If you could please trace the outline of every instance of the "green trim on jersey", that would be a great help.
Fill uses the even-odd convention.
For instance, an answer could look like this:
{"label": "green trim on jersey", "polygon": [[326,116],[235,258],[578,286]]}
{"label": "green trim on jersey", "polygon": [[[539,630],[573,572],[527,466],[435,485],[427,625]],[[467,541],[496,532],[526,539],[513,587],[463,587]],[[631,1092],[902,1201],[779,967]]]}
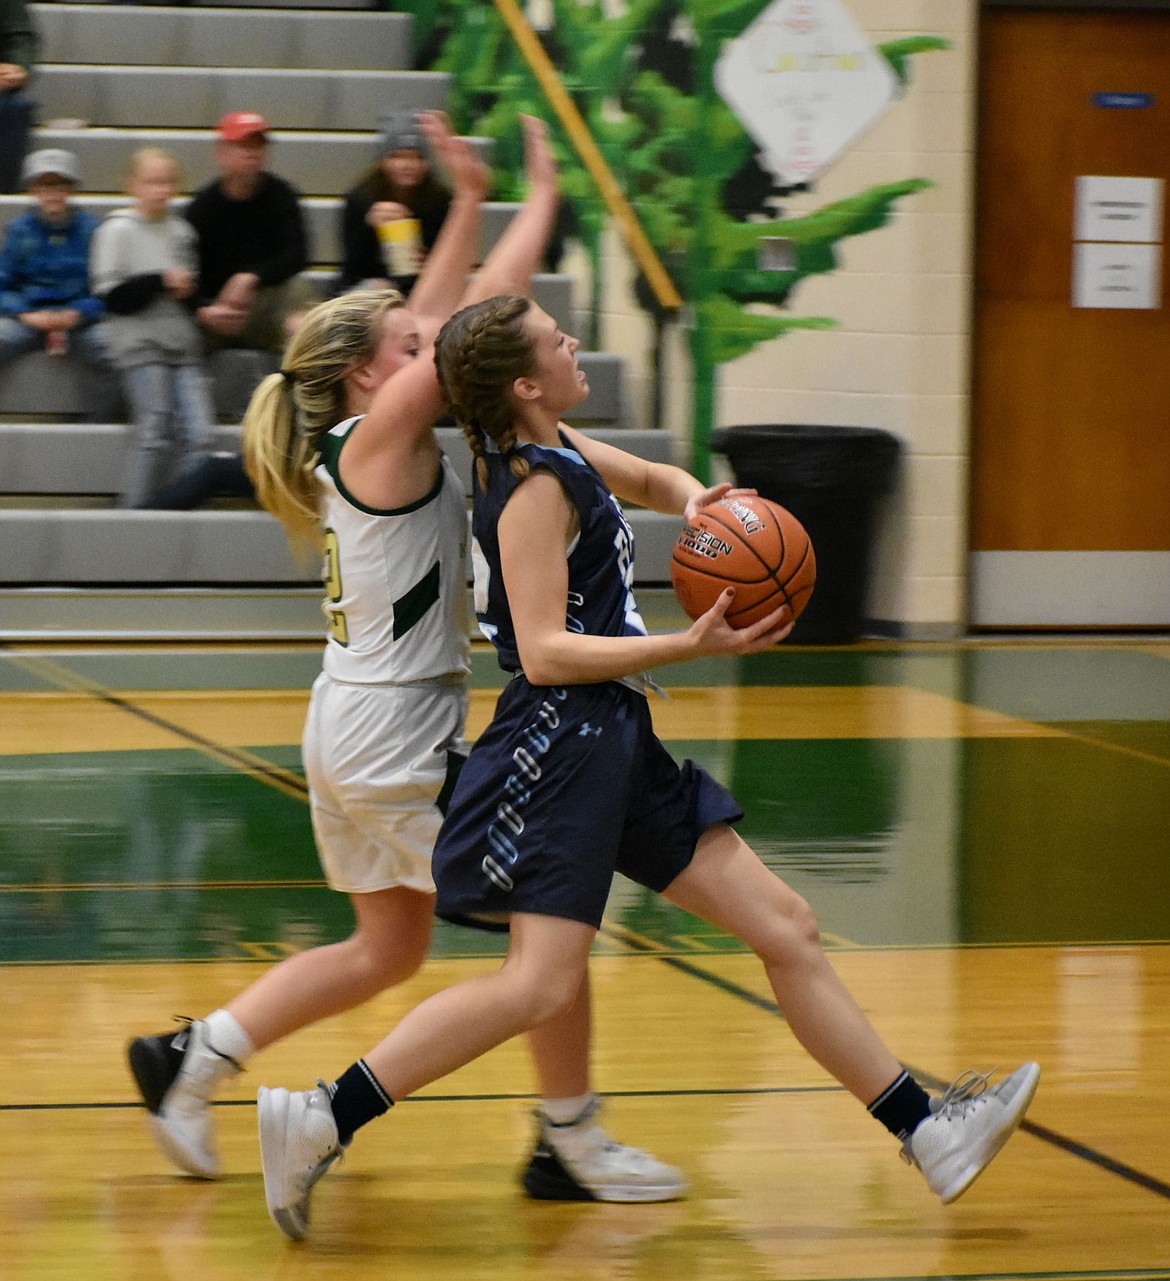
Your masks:
{"label": "green trim on jersey", "polygon": [[443,486],[443,469],[440,461],[435,483],[425,496],[411,504],[397,508],[386,509],[369,506],[358,499],[346,488],[340,476],[339,470],[341,451],[360,418],[354,418],[341,436],[334,434],[336,429],[324,435],[319,442],[319,460],[334,482],[341,496],[356,509],[373,516],[396,516],[408,514],[425,506],[437,498]]}
{"label": "green trim on jersey", "polygon": [[398,640],[417,624],[431,607],[440,600],[440,563],[436,562],[428,572],[400,598],[393,602],[393,639]]}

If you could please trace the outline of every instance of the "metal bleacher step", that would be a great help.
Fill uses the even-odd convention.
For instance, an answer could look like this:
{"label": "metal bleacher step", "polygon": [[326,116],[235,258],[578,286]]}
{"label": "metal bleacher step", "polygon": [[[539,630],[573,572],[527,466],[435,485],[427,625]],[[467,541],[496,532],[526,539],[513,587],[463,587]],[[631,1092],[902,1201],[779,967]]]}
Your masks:
{"label": "metal bleacher step", "polygon": [[[193,642],[275,642],[321,644],[324,638],[320,584],[308,587],[173,586],[135,587],[38,586],[12,588],[0,593],[0,633],[8,643],[155,641],[182,644]],[[689,623],[670,587],[638,585],[638,607],[650,632],[684,629]],[[494,659],[487,653],[483,657],[494,672]],[[482,640],[473,623],[471,638]]]}
{"label": "metal bleacher step", "polygon": [[[0,496],[50,496],[74,500],[84,495],[113,497],[120,488],[132,429],[122,424],[0,422],[0,456],[5,460],[0,482]],[[670,462],[673,450],[671,434],[658,429],[586,427],[586,432],[594,439],[613,444],[649,461]],[[441,447],[459,472],[470,484],[471,454],[461,431],[452,425],[436,429]],[[217,450],[236,450],[240,444],[240,429],[232,425],[217,426],[210,447]]]}
{"label": "metal bleacher step", "polygon": [[[0,413],[20,418],[41,417],[82,417],[94,401],[94,380],[89,368],[79,362],[33,351],[0,367]],[[274,353],[229,349],[212,354],[207,362],[215,406],[219,419],[239,422],[255,384],[279,365]],[[577,362],[585,370],[590,386],[590,394],[575,410],[571,422],[621,426],[628,422],[624,361],[618,355],[581,351]]]}
{"label": "metal bleacher step", "polygon": [[[219,0],[185,0],[185,4],[203,7],[228,8],[236,8],[330,10],[365,10],[375,7],[369,0],[233,0],[229,3]],[[112,0],[72,0],[73,3],[91,5],[108,3]]]}
{"label": "metal bleacher step", "polygon": [[408,69],[413,65],[412,34],[413,17],[409,12],[261,9],[224,7],[43,3],[29,6],[42,40],[41,61],[47,63],[111,64],[116,66],[149,65],[164,67],[251,67],[356,70]]}
{"label": "metal bleacher step", "polygon": [[441,110],[447,102],[450,78],[446,73],[405,70],[340,70],[182,66],[121,66],[56,63],[37,66],[37,92],[44,124],[64,118],[107,127],[138,128],[146,121],[158,128],[213,128],[225,112],[244,109],[256,111],[281,128],[335,131],[376,129],[380,117],[390,109]]}
{"label": "metal bleacher step", "polygon": [[[26,587],[209,587],[213,586],[263,588],[306,586],[319,581],[318,565],[294,560],[278,524],[265,512],[232,510],[169,512],[93,508],[49,509],[0,508],[0,579],[7,589]],[[636,585],[669,583],[670,556],[679,531],[678,517],[637,510],[626,512],[637,543]],[[17,554],[21,564],[11,564]],[[9,629],[0,624],[0,635]]]}
{"label": "metal bleacher step", "polygon": [[[261,510],[127,511],[110,506],[109,491],[116,488],[129,430],[121,425],[0,424],[0,450],[8,461],[0,507],[0,633],[9,639],[153,637],[319,639],[321,631],[319,578],[315,560],[296,560],[276,519]],[[627,512],[638,545],[634,577],[641,596],[653,601],[668,584],[670,556],[679,528],[678,517],[634,509]],[[669,461],[673,444],[667,432],[627,429],[591,430],[589,434],[656,461]],[[440,442],[470,484],[471,454],[457,428],[439,428]],[[215,444],[232,448],[238,436],[222,428]],[[51,494],[51,501],[28,501],[40,494]]]}

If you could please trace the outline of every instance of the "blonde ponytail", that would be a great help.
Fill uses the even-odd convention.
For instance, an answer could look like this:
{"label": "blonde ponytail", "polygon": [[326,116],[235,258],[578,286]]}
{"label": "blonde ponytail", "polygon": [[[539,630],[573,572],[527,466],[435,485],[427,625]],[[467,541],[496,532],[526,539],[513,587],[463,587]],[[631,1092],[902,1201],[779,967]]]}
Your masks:
{"label": "blonde ponytail", "polygon": [[319,455],[315,440],[297,429],[296,408],[289,382],[280,372],[265,378],[254,391],[243,421],[243,438],[245,467],[262,505],[282,522],[293,548],[320,545],[316,484],[313,474]]}
{"label": "blonde ponytail", "polygon": [[253,394],[243,421],[244,463],[262,505],[282,522],[294,548],[321,545],[317,484],[314,473],[320,457],[319,439],[344,418],[346,410],[345,379],[350,370],[373,357],[381,340],[384,315],[404,305],[403,296],[395,291],[365,290],[345,294],[315,306],[305,316],[286,349],[281,371],[264,378]]}

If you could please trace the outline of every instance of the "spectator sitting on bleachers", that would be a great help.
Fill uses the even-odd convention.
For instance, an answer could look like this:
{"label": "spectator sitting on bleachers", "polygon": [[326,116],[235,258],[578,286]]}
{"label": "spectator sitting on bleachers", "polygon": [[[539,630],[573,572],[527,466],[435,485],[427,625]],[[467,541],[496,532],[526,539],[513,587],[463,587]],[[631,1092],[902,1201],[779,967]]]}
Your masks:
{"label": "spectator sitting on bleachers", "polygon": [[71,198],[81,179],[76,157],[66,150],[47,149],[28,155],[22,174],[36,205],[10,222],[0,255],[0,364],[8,362],[25,353],[43,349],[61,357],[72,352],[88,364],[97,375],[97,389],[90,403],[89,421],[106,421],[113,415],[117,398],[116,383],[107,355],[102,302],[90,292],[88,252],[99,220],[73,204]]}
{"label": "spectator sitting on bleachers", "polygon": [[[424,257],[434,244],[450,206],[450,193],[434,173],[415,111],[398,111],[383,116],[375,162],[345,196],[341,217],[343,256],[338,290],[391,285],[409,295]],[[393,259],[405,250],[407,271]],[[409,234],[400,239],[394,233],[403,229]]]}
{"label": "spectator sitting on bleachers", "polygon": [[202,507],[216,498],[247,499],[256,502],[255,489],[246,471],[242,455],[238,452],[216,451],[205,456],[201,462],[143,504],[145,508],[160,510],[191,510]]}
{"label": "spectator sitting on bleachers", "polygon": [[95,290],[103,297],[111,316],[107,322],[110,355],[122,376],[133,419],[134,439],[121,496],[123,507],[145,506],[165,483],[173,444],[181,449],[180,474],[195,470],[206,457],[214,416],[202,363],[202,340],[185,300],[193,295],[196,283],[196,234],[189,223],[169,209],[181,179],[177,160],[166,150],[147,146],[132,157],[128,188],[134,206],[112,212],[102,223],[94,237],[91,267]]}
{"label": "spectator sitting on bleachers", "polygon": [[24,0],[0,0],[0,192],[10,194],[20,190],[21,167],[36,107],[34,100],[26,91],[29,76],[39,51],[39,38]]}
{"label": "spectator sitting on bleachers", "polygon": [[296,189],[266,169],[269,123],[255,112],[231,112],[218,122],[215,156],[220,175],[193,196],[185,215],[198,234],[199,263],[196,314],[209,349],[234,346],[281,353],[296,321],[320,296],[301,274],[308,262],[307,235]]}

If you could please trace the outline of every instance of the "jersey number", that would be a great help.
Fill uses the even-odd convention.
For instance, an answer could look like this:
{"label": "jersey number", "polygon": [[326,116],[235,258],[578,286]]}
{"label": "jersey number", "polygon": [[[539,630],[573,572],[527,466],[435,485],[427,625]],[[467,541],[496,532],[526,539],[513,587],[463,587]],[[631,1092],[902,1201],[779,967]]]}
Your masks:
{"label": "jersey number", "polygon": [[335,531],[329,527],[325,531],[324,560],[322,575],[327,595],[327,601],[324,607],[328,623],[329,637],[345,647],[349,642],[348,627],[345,612],[334,607],[342,599],[342,582],[338,540]]}

